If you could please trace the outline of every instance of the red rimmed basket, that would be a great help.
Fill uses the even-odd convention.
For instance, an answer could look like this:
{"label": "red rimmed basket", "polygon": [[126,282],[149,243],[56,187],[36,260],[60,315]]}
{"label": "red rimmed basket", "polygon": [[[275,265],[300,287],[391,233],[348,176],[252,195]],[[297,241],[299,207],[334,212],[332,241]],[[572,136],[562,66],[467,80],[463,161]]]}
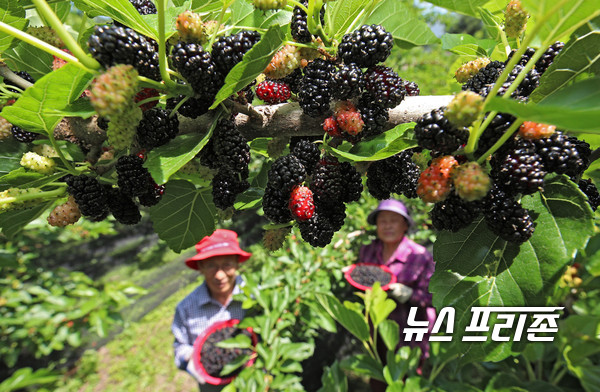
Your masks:
{"label": "red rimmed basket", "polygon": [[373,266],[377,267],[381,269],[390,275],[390,281],[385,285],[380,286],[384,291],[388,289],[390,285],[396,283],[396,276],[392,272],[388,266],[372,263],[356,263],[358,264],[353,264],[345,271],[344,275],[346,279],[352,286],[356,288],[364,291],[372,288],[373,287],[363,285],[355,281],[351,276],[352,271],[358,266]]}
{"label": "red rimmed basket", "polygon": [[[208,383],[214,385],[224,385],[229,383],[236,377],[233,376],[222,378],[211,376],[205,369],[201,360],[201,355],[202,347],[209,336],[217,330],[237,325],[241,321],[238,319],[232,319],[223,321],[213,324],[197,337],[194,344],[194,350],[192,358],[196,369],[200,376]],[[257,336],[250,328],[245,329],[250,332],[253,346],[257,344],[258,340]],[[253,357],[243,366],[246,367],[250,366],[255,362],[255,358]]]}

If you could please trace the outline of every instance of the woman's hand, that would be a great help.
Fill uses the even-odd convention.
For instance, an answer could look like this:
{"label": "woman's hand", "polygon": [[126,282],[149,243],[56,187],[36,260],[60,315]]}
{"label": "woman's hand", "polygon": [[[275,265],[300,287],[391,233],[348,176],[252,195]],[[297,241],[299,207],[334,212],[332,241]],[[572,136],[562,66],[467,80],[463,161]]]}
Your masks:
{"label": "woman's hand", "polygon": [[387,291],[389,296],[396,300],[396,301],[400,303],[404,303],[409,300],[413,293],[413,289],[403,284],[399,283],[394,283],[387,286],[389,287]]}

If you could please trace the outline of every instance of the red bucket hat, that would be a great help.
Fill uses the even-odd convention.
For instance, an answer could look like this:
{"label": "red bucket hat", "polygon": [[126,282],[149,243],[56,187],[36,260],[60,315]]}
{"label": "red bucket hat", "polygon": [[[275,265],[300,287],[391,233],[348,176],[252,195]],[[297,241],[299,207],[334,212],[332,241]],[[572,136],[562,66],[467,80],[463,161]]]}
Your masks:
{"label": "red bucket hat", "polygon": [[240,247],[238,241],[238,235],[234,231],[223,229],[218,229],[211,235],[205,237],[195,245],[197,253],[196,255],[186,260],[185,262],[188,267],[194,269],[198,270],[197,261],[204,260],[212,257],[226,255],[239,255],[239,261],[243,262],[250,258],[251,253],[243,251]]}

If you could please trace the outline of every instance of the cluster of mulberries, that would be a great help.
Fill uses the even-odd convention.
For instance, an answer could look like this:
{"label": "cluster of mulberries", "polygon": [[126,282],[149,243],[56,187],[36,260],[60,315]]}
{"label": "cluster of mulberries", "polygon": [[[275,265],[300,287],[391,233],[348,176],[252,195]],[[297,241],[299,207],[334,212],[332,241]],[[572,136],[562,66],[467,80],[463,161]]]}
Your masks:
{"label": "cluster of mulberries", "polygon": [[[329,111],[333,99],[345,105],[344,114],[340,115],[337,103],[334,118],[328,118],[323,125],[325,131],[333,137],[340,137],[354,144],[364,138],[374,136],[384,131],[389,117],[388,111],[402,102],[406,95],[418,95],[421,91],[416,83],[403,80],[391,68],[380,65],[390,54],[393,44],[393,36],[380,25],[364,25],[355,31],[344,36],[338,48],[337,63],[320,58],[313,59],[302,71],[298,70],[297,50],[282,51],[275,56],[282,58],[279,65],[272,65],[264,72],[268,77],[289,78],[286,82],[292,92],[297,93],[299,103],[304,114],[313,117],[322,116]],[[305,15],[298,6],[294,13],[292,31],[299,30],[299,39],[310,40],[310,33],[304,30],[305,21],[298,16]],[[345,123],[349,131],[343,130]],[[272,77],[276,70],[280,73]]]}
{"label": "cluster of mulberries", "polygon": [[251,349],[230,348],[222,348],[217,346],[217,343],[234,337],[241,334],[251,337],[250,331],[240,329],[235,327],[225,327],[215,331],[208,336],[200,349],[200,362],[205,371],[211,376],[219,378],[226,377],[231,377],[236,375],[242,371],[243,367],[238,368],[234,372],[225,375],[221,375],[223,368],[234,361],[239,357],[244,355],[249,356],[253,353]]}
{"label": "cluster of mulberries", "polygon": [[414,153],[419,151],[419,149],[407,149],[391,157],[371,163],[367,170],[366,177],[367,175],[366,185],[371,195],[380,200],[388,199],[392,193],[401,194],[408,198],[417,198],[417,185],[420,174],[420,170],[418,166],[412,159]]}
{"label": "cluster of mulberries", "polygon": [[250,185],[247,179],[249,174],[248,165],[250,158],[250,148],[246,140],[236,127],[232,117],[219,120],[212,136],[208,143],[204,147],[199,154],[200,162],[202,165],[214,170],[218,171],[212,178],[212,188],[213,200],[215,204],[219,209],[224,210],[234,205],[237,195],[248,189]]}
{"label": "cluster of mulberries", "polygon": [[137,155],[128,155],[120,157],[117,161],[115,168],[117,176],[117,184],[119,189],[123,194],[132,199],[137,198],[140,205],[148,207],[155,205],[159,202],[164,191],[164,186],[157,185],[147,169],[143,167],[144,157],[141,153]]}
{"label": "cluster of mulberries", "polygon": [[295,220],[298,225],[302,238],[313,246],[322,247],[330,243],[334,233],[342,227],[346,216],[345,203],[359,200],[362,190],[362,181],[360,173],[348,162],[341,162],[330,156],[322,157],[316,144],[307,140],[301,140],[292,145],[290,153],[274,161],[268,173],[268,180],[263,199],[263,210],[266,217],[274,223],[285,223]]}
{"label": "cluster of mulberries", "polygon": [[158,54],[156,42],[139,34],[133,29],[126,27],[114,25],[97,26],[88,40],[88,48],[92,57],[98,61],[103,67],[107,68],[119,64],[131,65],[137,70],[140,75],[156,80],[161,80],[160,76]]}

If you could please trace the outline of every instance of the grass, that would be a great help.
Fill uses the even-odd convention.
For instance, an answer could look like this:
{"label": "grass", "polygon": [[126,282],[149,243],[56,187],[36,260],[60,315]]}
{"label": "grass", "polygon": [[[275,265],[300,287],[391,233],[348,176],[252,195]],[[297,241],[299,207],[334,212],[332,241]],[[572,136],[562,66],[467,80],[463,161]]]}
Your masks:
{"label": "grass", "polygon": [[120,334],[99,350],[87,350],[79,362],[77,369],[71,374],[67,375],[55,391],[60,392],[134,392],[143,391],[151,392],[192,391],[197,389],[195,381],[188,375],[175,367],[173,360],[171,325],[176,305],[200,283],[200,278],[195,283],[186,286],[168,298],[138,322],[132,323]]}

